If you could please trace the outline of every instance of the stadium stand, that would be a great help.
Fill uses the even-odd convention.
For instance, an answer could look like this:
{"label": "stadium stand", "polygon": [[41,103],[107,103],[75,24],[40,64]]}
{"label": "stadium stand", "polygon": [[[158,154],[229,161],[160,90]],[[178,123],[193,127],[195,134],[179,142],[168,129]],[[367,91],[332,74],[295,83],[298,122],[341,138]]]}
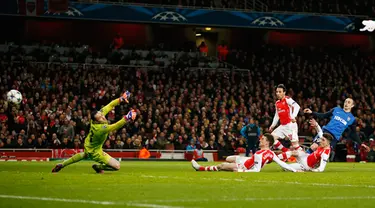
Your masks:
{"label": "stadium stand", "polygon": [[157,66],[166,67],[172,65],[184,65],[192,67],[218,68],[221,63],[217,58],[203,56],[198,52],[169,51],[153,49],[145,50],[135,50],[115,49],[109,52],[107,56],[103,53],[93,52],[88,45],[74,47],[60,46],[56,44],[48,45],[25,45],[19,46],[9,42],[8,44],[0,45],[0,51],[6,51],[10,56],[10,61],[20,61],[49,62],[72,63],[108,64],[114,64],[140,66]]}
{"label": "stadium stand", "polygon": [[[372,59],[355,48],[342,49],[318,48],[310,48],[292,49],[279,46],[265,45],[261,49],[245,52],[231,52],[228,56],[228,61],[242,68],[252,69],[198,68],[172,62],[162,67],[152,66],[108,65],[104,64],[74,63],[54,62],[50,59],[57,51],[61,54],[74,53],[78,57],[85,54],[85,49],[69,48],[53,50],[49,47],[43,49],[44,53],[33,53],[34,49],[27,46],[12,48],[1,45],[1,84],[0,115],[1,123],[0,148],[81,148],[88,130],[90,110],[99,108],[118,96],[125,89],[132,91],[131,106],[121,106],[109,113],[108,118],[111,123],[117,120],[131,107],[137,108],[139,116],[134,124],[110,135],[104,147],[108,149],[137,149],[145,145],[152,149],[161,149],[170,148],[183,151],[189,145],[199,145],[208,150],[223,150],[231,154],[239,148],[245,147],[244,140],[239,133],[241,127],[247,123],[250,117],[255,119],[262,132],[266,132],[274,115],[275,86],[279,83],[284,83],[288,88],[288,93],[304,108],[309,107],[316,111],[324,112],[342,103],[345,97],[353,97],[357,103],[353,114],[359,119],[358,133],[364,142],[372,142],[368,139],[375,137],[375,88],[370,84],[374,82],[375,72]],[[19,109],[6,102],[5,95],[8,89],[18,89],[23,93],[24,99]],[[307,117],[300,113],[298,123],[301,136],[313,136]],[[327,121],[322,119],[319,124],[324,125]],[[28,62],[30,61],[48,61],[46,62]]]}

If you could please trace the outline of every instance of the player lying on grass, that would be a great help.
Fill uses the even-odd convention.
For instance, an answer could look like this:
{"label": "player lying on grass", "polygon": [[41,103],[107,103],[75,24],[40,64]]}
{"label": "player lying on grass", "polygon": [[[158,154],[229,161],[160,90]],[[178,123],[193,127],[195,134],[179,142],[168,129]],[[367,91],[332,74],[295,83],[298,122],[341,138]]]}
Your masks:
{"label": "player lying on grass", "polygon": [[330,144],[333,140],[333,136],[327,133],[324,133],[318,124],[315,119],[311,119],[309,124],[315,128],[318,133],[315,140],[319,145],[315,151],[310,154],[302,151],[297,151],[287,152],[287,157],[294,156],[297,158],[297,163],[288,164],[293,168],[300,171],[304,171],[323,172],[325,168],[328,161],[331,149]]}
{"label": "player lying on grass", "polygon": [[113,124],[109,124],[105,116],[111,110],[122,102],[128,102],[129,92],[125,92],[123,96],[110,102],[107,106],[103,107],[100,111],[93,111],[91,114],[90,129],[89,133],[85,139],[84,148],[84,152],[78,153],[66,160],[61,164],[56,165],[52,172],[59,172],[63,168],[79,161],[86,158],[89,158],[101,164],[95,164],[91,167],[98,173],[103,173],[104,170],[115,171],[120,169],[120,164],[117,160],[113,158],[103,151],[102,147],[108,136],[109,132],[115,131],[124,126],[126,122],[134,120],[136,117],[136,112],[133,110],[129,111],[129,113],[117,122]]}
{"label": "player lying on grass", "polygon": [[[349,136],[353,141],[366,148],[367,151],[369,151],[369,147],[363,143],[362,143],[360,139],[356,133],[356,118],[352,115],[351,111],[354,106],[354,102],[352,98],[347,98],[344,103],[344,108],[336,107],[332,109],[326,113],[321,113],[313,112],[309,109],[304,109],[304,113],[311,114],[319,118],[330,118],[329,123],[323,127],[323,133],[327,133],[332,135],[333,139],[330,145],[333,151],[340,140],[341,136],[346,129],[349,129]],[[319,145],[315,143],[310,146],[311,150],[312,151],[316,150]]]}
{"label": "player lying on grass", "polygon": [[289,164],[292,167],[297,170],[305,171],[322,172],[323,172],[329,159],[330,151],[331,151],[330,144],[331,143],[333,139],[332,135],[328,134],[329,133],[324,133],[320,140],[319,146],[314,152],[310,154],[300,151],[293,151],[291,154],[297,158],[297,163]]}
{"label": "player lying on grass", "polygon": [[260,172],[264,165],[269,162],[274,161],[284,169],[294,172],[296,172],[296,170],[279,159],[274,152],[269,149],[274,143],[274,137],[270,134],[264,134],[260,139],[260,143],[259,145],[261,150],[257,151],[251,158],[247,157],[237,156],[236,155],[227,157],[226,160],[228,162],[220,164],[216,166],[201,166],[194,160],[191,161],[193,168],[197,171],[223,171],[246,172]]}

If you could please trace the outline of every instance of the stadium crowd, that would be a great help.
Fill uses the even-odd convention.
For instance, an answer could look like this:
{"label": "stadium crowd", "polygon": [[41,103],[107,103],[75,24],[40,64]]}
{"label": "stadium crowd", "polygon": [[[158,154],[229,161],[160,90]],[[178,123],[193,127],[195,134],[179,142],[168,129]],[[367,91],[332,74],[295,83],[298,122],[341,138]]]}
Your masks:
{"label": "stadium crowd", "polygon": [[217,58],[200,55],[198,47],[184,48],[168,47],[168,49],[161,44],[157,46],[140,50],[133,47],[126,50],[122,48],[115,48],[111,45],[109,51],[103,51],[91,48],[87,45],[68,43],[63,42],[58,44],[52,43],[32,43],[26,47],[22,47],[13,43],[5,45],[7,53],[12,61],[52,62],[69,63],[111,64],[124,65],[160,66],[165,67],[171,65],[179,67],[183,67],[187,66],[192,67],[202,67],[209,68],[216,67],[219,63]]}
{"label": "stadium crowd", "polygon": [[[288,1],[282,0],[262,0],[257,2],[258,5],[260,1],[269,7],[267,8],[269,12],[275,11],[288,12],[296,12],[319,13],[324,13],[354,15],[359,15],[374,16],[375,10],[375,0],[370,0],[358,1],[360,0],[350,1],[326,0],[292,0]],[[197,7],[216,8],[243,9],[245,9],[246,1],[222,0],[203,0],[199,1],[195,0],[160,0],[156,1],[144,0],[103,0],[109,2],[126,2],[133,3],[156,4],[168,5],[191,6]],[[247,8],[248,9],[253,5],[252,1],[248,1]]]}
{"label": "stadium crowd", "polygon": [[[275,86],[283,82],[288,88],[287,94],[299,103],[302,109],[309,107],[315,111],[324,112],[342,103],[346,97],[353,97],[356,103],[354,114],[358,120],[357,132],[363,141],[371,144],[372,151],[369,155],[373,155],[375,148],[375,88],[372,84],[375,76],[374,61],[355,48],[334,50],[319,48],[290,49],[277,46],[266,45],[255,52],[231,52],[228,56],[228,61],[248,70],[222,70],[190,68],[186,65],[171,65],[165,68],[125,67],[98,65],[70,65],[62,63],[39,64],[22,61],[8,61],[15,51],[2,54],[0,61],[1,78],[0,91],[2,96],[0,100],[0,148],[82,148],[89,127],[90,111],[102,107],[128,89],[132,94],[129,104],[121,105],[108,114],[108,121],[113,122],[119,119],[131,108],[136,108],[139,115],[134,123],[118,131],[110,134],[104,146],[107,149],[137,149],[145,145],[150,149],[161,149],[170,148],[182,150],[200,147],[209,150],[222,150],[232,154],[237,148],[246,148],[246,141],[240,134],[241,129],[252,117],[262,133],[267,132],[275,112]],[[309,118],[301,112],[297,119],[300,135],[313,136],[315,133],[308,124]],[[6,102],[6,94],[9,89],[18,89],[23,95],[22,104],[18,107]],[[328,120],[320,120],[320,125],[324,125]]]}

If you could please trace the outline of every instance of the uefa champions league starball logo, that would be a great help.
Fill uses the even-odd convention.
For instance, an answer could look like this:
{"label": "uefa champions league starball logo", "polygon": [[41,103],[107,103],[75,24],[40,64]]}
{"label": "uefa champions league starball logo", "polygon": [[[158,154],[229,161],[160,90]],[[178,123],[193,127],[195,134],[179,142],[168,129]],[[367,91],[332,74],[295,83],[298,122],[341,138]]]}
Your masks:
{"label": "uefa champions league starball logo", "polygon": [[60,15],[67,16],[65,15],[70,16],[83,16],[83,14],[77,9],[72,7],[68,7],[68,11],[64,12],[54,12],[46,11],[45,14]]}
{"label": "uefa champions league starball logo", "polygon": [[260,26],[277,27],[284,26],[284,23],[278,19],[274,17],[266,16],[265,17],[261,17],[254,20],[251,24],[254,25]]}
{"label": "uefa champions league starball logo", "polygon": [[355,29],[355,24],[353,23],[351,23],[347,25],[344,29],[347,31],[354,31]]}
{"label": "uefa champions league starball logo", "polygon": [[167,12],[163,12],[159,13],[152,17],[153,20],[165,21],[180,22],[187,21],[187,19],[179,13],[170,11],[165,11]]}

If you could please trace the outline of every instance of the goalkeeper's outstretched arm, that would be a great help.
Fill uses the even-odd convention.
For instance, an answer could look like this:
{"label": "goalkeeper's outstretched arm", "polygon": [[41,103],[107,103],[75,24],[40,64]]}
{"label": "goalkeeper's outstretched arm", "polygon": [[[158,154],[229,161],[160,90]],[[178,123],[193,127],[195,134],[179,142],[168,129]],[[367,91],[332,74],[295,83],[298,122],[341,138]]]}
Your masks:
{"label": "goalkeeper's outstretched arm", "polygon": [[108,114],[108,112],[112,110],[115,107],[120,104],[120,99],[117,98],[117,99],[112,100],[112,101],[100,110],[100,111],[104,116]]}
{"label": "goalkeeper's outstretched arm", "polygon": [[126,91],[120,98],[112,100],[109,104],[102,108],[100,111],[104,116],[115,107],[121,103],[122,102],[128,102],[128,98],[130,97],[130,92]]}
{"label": "goalkeeper's outstretched arm", "polygon": [[129,111],[127,115],[126,115],[120,120],[115,123],[104,127],[103,130],[108,132],[115,131],[121,128],[122,127],[129,121],[135,120],[136,116],[136,111],[134,110],[130,110],[132,111]]}
{"label": "goalkeeper's outstretched arm", "polygon": [[105,128],[104,129],[103,127],[104,131],[110,132],[115,131],[121,128],[122,127],[126,124],[126,120],[127,119],[123,118],[122,119],[113,124],[109,125]]}

